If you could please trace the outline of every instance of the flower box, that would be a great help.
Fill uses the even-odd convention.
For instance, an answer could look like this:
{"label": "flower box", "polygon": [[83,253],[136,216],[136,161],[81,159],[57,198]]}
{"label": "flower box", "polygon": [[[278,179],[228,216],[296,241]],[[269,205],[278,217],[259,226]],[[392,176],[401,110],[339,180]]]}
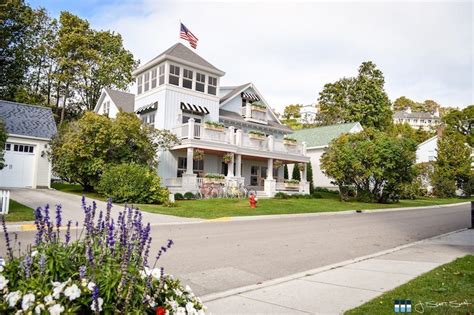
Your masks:
{"label": "flower box", "polygon": [[266,138],[266,136],[258,134],[249,133],[248,135],[250,139],[259,140],[265,140]]}
{"label": "flower box", "polygon": [[290,183],[285,182],[284,185],[285,188],[290,189],[299,189],[299,182],[297,183],[290,182]]}
{"label": "flower box", "polygon": [[261,106],[251,105],[251,107],[252,111],[256,111],[265,113],[267,110],[266,108]]}
{"label": "flower box", "polygon": [[203,181],[205,184],[225,184],[225,177],[224,179],[212,178],[204,178]]}
{"label": "flower box", "polygon": [[212,125],[205,124],[204,127],[206,129],[216,131],[223,132],[225,131],[225,127],[216,126]]}
{"label": "flower box", "polygon": [[295,146],[297,145],[297,141],[296,140],[284,139],[283,141],[284,145],[288,145]]}

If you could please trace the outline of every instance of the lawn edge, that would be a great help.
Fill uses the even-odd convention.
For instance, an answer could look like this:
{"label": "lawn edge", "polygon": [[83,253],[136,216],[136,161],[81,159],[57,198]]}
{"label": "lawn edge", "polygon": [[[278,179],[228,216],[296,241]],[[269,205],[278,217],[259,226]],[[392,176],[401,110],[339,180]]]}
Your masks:
{"label": "lawn edge", "polygon": [[260,284],[255,284],[232,289],[202,296],[201,299],[204,302],[208,302],[251,291],[260,289],[283,283],[313,275],[330,270],[340,268],[355,263],[381,256],[391,253],[436,239],[458,233],[469,229],[468,228],[464,228],[453,231],[406,244],[371,254],[362,256],[336,263],[301,272],[286,276],[261,282]]}

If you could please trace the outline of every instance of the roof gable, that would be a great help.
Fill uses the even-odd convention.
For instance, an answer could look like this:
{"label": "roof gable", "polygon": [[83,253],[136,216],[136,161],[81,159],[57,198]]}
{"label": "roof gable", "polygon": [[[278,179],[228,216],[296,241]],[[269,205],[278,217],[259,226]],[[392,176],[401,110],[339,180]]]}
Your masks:
{"label": "roof gable", "polygon": [[106,92],[110,97],[116,106],[124,112],[134,112],[135,99],[135,95],[134,94],[122,91],[106,88],[105,90]]}
{"label": "roof gable", "polygon": [[32,137],[51,139],[57,132],[56,126],[51,108],[19,103],[0,100],[0,119],[4,121],[6,130],[8,134]]}
{"label": "roof gable", "polygon": [[358,122],[350,122],[352,123],[338,124],[306,129],[297,130],[292,134],[292,138],[294,138],[300,142],[306,142],[307,148],[328,146],[331,141],[336,138],[345,133],[348,133],[356,129],[362,130],[362,128]]}
{"label": "roof gable", "polygon": [[225,74],[225,73],[210,63],[190,49],[180,43],[175,44],[148,62],[134,71],[134,74],[137,74],[145,70],[166,59],[175,60],[173,61],[188,63],[195,65],[211,72],[219,74],[221,76]]}

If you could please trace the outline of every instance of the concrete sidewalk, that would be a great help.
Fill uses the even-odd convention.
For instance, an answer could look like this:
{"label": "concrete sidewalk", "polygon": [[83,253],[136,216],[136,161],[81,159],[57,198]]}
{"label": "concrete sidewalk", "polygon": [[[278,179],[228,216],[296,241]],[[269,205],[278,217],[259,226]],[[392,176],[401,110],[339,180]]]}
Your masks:
{"label": "concrete sidewalk", "polygon": [[260,284],[202,297],[210,313],[217,314],[340,314],[364,303],[415,278],[420,275],[466,254],[474,254],[474,229],[450,233],[437,237],[403,246],[376,254],[294,275]]}

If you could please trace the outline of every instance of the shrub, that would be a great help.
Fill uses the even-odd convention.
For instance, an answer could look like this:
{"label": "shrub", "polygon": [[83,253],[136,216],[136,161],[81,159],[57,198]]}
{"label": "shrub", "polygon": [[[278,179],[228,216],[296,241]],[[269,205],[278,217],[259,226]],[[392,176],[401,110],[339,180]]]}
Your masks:
{"label": "shrub", "polygon": [[288,199],[289,197],[289,195],[285,193],[281,192],[277,192],[274,197],[276,199]]}
{"label": "shrub", "polygon": [[322,194],[321,194],[317,192],[313,192],[310,196],[315,199],[321,199],[323,198]]}
{"label": "shrub", "polygon": [[99,193],[105,196],[110,197],[117,202],[142,203],[164,203],[168,198],[168,190],[160,186],[160,178],[148,167],[135,164],[120,164],[106,169],[102,176],[96,189]]}
{"label": "shrub", "polygon": [[187,192],[184,194],[184,198],[188,200],[196,199],[195,198],[195,194],[194,194],[191,192]]}
{"label": "shrub", "polygon": [[184,198],[183,194],[182,194],[178,192],[179,193],[175,193],[174,196],[175,200],[183,200]]}
{"label": "shrub", "polygon": [[334,194],[338,194],[340,193],[336,190],[331,190],[327,188],[321,187],[314,187],[314,192],[321,192]]}
{"label": "shrub", "polygon": [[[172,247],[173,241],[169,240],[161,248],[156,255],[150,256],[151,234],[150,224],[142,223],[140,211],[129,207],[118,213],[118,217],[111,218],[112,205],[110,199],[106,211],[98,210],[94,206],[86,205],[84,197],[82,207],[85,215],[83,231],[77,239],[72,238],[71,221],[64,228],[62,224],[61,206],[57,206],[55,213],[50,213],[49,206],[35,210],[35,222],[37,230],[34,244],[30,245],[15,257],[12,248],[20,245],[11,243],[3,216],[2,221],[6,246],[6,258],[0,268],[0,287],[4,293],[0,295],[0,314],[60,313],[73,314],[128,314],[146,314],[183,313],[203,314],[205,309],[201,303],[188,286],[183,287],[178,279],[164,273],[163,269],[155,268],[160,257]],[[51,222],[53,216],[57,219]]]}

